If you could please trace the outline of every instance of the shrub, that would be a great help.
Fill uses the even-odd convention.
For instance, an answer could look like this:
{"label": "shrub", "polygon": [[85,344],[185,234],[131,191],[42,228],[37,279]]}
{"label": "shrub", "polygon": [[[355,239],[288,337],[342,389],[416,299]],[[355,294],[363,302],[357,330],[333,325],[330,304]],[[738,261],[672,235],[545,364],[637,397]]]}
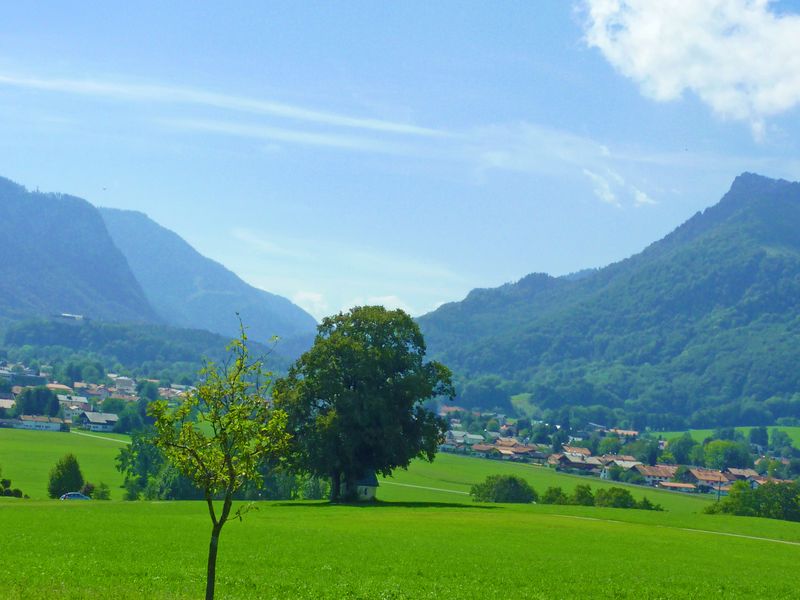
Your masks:
{"label": "shrub", "polygon": [[561,505],[569,503],[569,499],[563,491],[561,487],[548,487],[540,499],[541,503],[546,504],[557,504]]}
{"label": "shrub", "polygon": [[68,492],[80,490],[85,483],[76,458],[73,454],[68,454],[59,460],[49,474],[48,493],[51,498],[58,498],[62,495]]}
{"label": "shrub", "polygon": [[594,505],[594,498],[590,486],[585,484],[577,485],[572,495],[569,500],[571,504],[577,505],[592,506]]}
{"label": "shrub", "polygon": [[110,500],[110,489],[108,485],[101,481],[94,489],[92,497],[97,500]]}
{"label": "shrub", "polygon": [[470,491],[474,501],[479,502],[520,503],[528,503],[535,502],[538,496],[533,488],[522,478],[511,475],[491,475],[482,483],[473,485]]}
{"label": "shrub", "polygon": [[632,508],[637,504],[631,493],[627,489],[615,487],[604,489],[599,489],[596,493],[594,499],[594,505],[597,506],[619,508]]}

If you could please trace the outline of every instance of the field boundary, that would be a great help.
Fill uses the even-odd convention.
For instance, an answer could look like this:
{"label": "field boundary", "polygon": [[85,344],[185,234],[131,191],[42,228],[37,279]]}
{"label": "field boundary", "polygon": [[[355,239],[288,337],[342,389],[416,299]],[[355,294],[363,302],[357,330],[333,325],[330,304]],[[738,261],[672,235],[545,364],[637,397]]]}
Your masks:
{"label": "field boundary", "polygon": [[[666,525],[652,525],[655,527],[692,532],[701,533],[731,537],[770,542],[795,546],[800,546],[800,542],[742,534],[727,532],[681,527],[677,527]],[[594,517],[560,514],[552,514],[552,516],[576,519],[627,525],[647,524]]]}
{"label": "field boundary", "polygon": [[75,431],[70,432],[74,434],[92,438],[110,441],[129,445],[132,442],[125,440],[123,440],[96,435],[79,432]]}
{"label": "field boundary", "polygon": [[420,489],[464,495],[469,495],[469,492],[439,488],[411,484],[407,484],[396,482],[384,480],[380,483],[404,487]]}

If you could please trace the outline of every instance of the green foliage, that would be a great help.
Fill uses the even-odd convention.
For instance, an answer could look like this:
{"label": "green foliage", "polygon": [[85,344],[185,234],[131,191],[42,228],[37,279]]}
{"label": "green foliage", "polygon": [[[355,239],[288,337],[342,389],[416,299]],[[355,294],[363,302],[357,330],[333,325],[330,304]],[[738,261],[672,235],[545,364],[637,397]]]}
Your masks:
{"label": "green foliage", "polygon": [[435,397],[452,397],[453,393],[449,370],[438,362],[425,362],[425,343],[415,322],[401,310],[389,311],[379,306],[364,306],[323,320],[312,348],[301,356],[290,369],[288,376],[275,382],[274,405],[289,414],[289,426],[293,436],[293,462],[297,470],[310,472],[317,476],[331,476],[331,499],[339,499],[342,480],[351,492],[355,489],[354,483],[365,473],[376,471],[386,476],[399,467],[406,467],[413,458],[422,457],[432,461],[446,429],[444,421],[424,407],[424,402]]}
{"label": "green foliage", "polygon": [[569,499],[566,495],[561,487],[555,486],[551,486],[546,489],[539,501],[543,504],[553,504],[564,505],[569,503]]}
{"label": "green foliage", "polygon": [[800,521],[800,482],[780,483],[768,482],[754,489],[745,481],[737,481],[731,487],[729,495],[716,504],[707,507],[706,513],[724,513],[742,516],[755,516],[781,520]]}
{"label": "green foliage", "polygon": [[594,496],[589,485],[583,484],[578,484],[569,499],[570,504],[589,506],[594,506]]}
{"label": "green foliage", "polygon": [[497,401],[465,394],[472,383],[494,376],[491,389],[526,395],[529,411],[540,413],[545,420],[560,423],[555,417],[564,405],[570,408],[574,427],[588,421],[658,429],[771,424],[781,418],[796,418],[800,411],[800,319],[800,239],[787,224],[800,222],[800,195],[795,184],[742,175],[719,204],[697,215],[663,239],[632,258],[576,277],[553,277],[536,273],[495,289],[474,290],[461,302],[450,303],[418,319],[434,356],[454,368],[465,407],[489,407]]}
{"label": "green foliage", "polygon": [[51,471],[49,476],[48,493],[51,498],[58,498],[65,493],[78,491],[83,488],[84,483],[84,479],[77,460],[73,454],[67,454],[60,460],[56,464]]}
{"label": "green foliage", "polygon": [[636,507],[636,502],[631,493],[627,489],[615,487],[604,489],[598,489],[594,496],[594,505],[600,507],[625,508],[632,508]]}
{"label": "green foliage", "polygon": [[104,482],[100,482],[94,489],[92,496],[93,499],[100,500],[110,500],[110,489],[108,485]]}
{"label": "green foliage", "polygon": [[[219,535],[230,516],[234,495],[250,482],[262,482],[259,466],[266,460],[282,458],[288,446],[289,436],[286,431],[287,415],[279,409],[272,409],[265,393],[269,378],[260,360],[251,358],[243,326],[240,338],[229,343],[230,361],[221,367],[211,362],[201,371],[201,382],[174,411],[163,399],[149,404],[150,414],[155,418],[153,442],[175,469],[201,491],[206,501],[212,525],[207,571],[206,600],[213,600],[216,580],[216,559]],[[213,500],[219,495],[224,503],[218,513]],[[244,511],[240,508],[234,515],[241,520]]]}
{"label": "green foliage", "polygon": [[22,498],[24,494],[19,488],[11,488],[12,483],[10,479],[2,478],[2,470],[0,467],[0,496]]}
{"label": "green foliage", "polygon": [[742,442],[738,442],[727,440],[715,440],[708,443],[705,447],[705,462],[707,467],[714,469],[723,470],[730,467],[741,468],[753,467],[753,461],[748,444]]}
{"label": "green foliage", "polygon": [[474,502],[515,503],[528,503],[535,502],[538,496],[534,489],[522,478],[511,475],[493,475],[486,478],[484,482],[475,485],[469,490]]}
{"label": "green foliage", "polygon": [[39,387],[25,388],[17,397],[14,409],[17,416],[22,415],[36,415],[57,416],[60,408],[57,395],[43,385]]}

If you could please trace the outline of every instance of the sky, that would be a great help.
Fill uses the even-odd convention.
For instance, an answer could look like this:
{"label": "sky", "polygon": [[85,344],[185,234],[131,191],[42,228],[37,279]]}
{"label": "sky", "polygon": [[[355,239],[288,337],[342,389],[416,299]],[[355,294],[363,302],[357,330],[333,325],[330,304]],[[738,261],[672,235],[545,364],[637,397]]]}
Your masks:
{"label": "sky", "polygon": [[382,304],[418,315],[464,297],[472,288],[497,286],[536,271],[559,275],[616,262],[639,251],[724,195],[736,175],[746,171],[800,180],[800,1],[730,0],[553,0],[490,2],[438,1],[377,2],[364,0],[344,3],[243,2],[231,3],[164,2],[6,3],[0,23],[0,174],[32,189],[78,195],[96,205],[140,210],[257,287],[286,296],[318,318],[361,304]]}

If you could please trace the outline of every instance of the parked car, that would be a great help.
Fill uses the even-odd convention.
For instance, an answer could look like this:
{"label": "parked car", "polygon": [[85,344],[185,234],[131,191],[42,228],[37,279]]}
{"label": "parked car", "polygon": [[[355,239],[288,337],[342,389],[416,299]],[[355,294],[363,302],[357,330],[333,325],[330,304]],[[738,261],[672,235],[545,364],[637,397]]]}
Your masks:
{"label": "parked car", "polygon": [[60,500],[91,500],[91,498],[79,492],[68,492],[60,497]]}

